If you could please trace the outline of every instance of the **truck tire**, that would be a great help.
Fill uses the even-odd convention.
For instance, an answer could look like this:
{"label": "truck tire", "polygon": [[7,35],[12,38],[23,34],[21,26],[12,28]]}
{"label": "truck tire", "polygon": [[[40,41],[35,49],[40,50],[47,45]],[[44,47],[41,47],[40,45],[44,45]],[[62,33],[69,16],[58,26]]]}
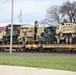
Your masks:
{"label": "truck tire", "polygon": [[69,42],[71,45],[72,41],[72,36],[70,36]]}
{"label": "truck tire", "polygon": [[68,36],[66,36],[66,44],[68,44]]}

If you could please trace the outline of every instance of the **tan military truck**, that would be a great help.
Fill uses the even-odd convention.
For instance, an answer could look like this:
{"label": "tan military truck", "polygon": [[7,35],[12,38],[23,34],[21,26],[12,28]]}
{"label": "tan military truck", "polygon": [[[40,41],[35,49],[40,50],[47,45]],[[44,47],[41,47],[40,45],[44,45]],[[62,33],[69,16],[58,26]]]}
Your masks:
{"label": "tan military truck", "polygon": [[27,39],[26,38],[27,33],[26,28],[24,29],[25,28],[20,28],[20,34],[18,38],[18,43],[26,43]]}
{"label": "tan military truck", "polygon": [[72,23],[62,23],[64,24],[59,24],[56,29],[56,35],[57,43],[61,43],[63,41],[65,43],[72,43],[73,42],[73,38],[76,34],[76,24]]}
{"label": "tan military truck", "polygon": [[20,28],[20,36],[18,37],[19,43],[23,43],[24,41],[28,43],[32,43],[37,42],[39,41],[39,37],[42,32],[44,32],[44,28],[42,27],[38,27],[38,25],[39,25],[37,21],[35,21],[34,26],[32,25],[33,26],[29,25],[31,26],[27,25],[29,26],[24,25],[26,26]]}

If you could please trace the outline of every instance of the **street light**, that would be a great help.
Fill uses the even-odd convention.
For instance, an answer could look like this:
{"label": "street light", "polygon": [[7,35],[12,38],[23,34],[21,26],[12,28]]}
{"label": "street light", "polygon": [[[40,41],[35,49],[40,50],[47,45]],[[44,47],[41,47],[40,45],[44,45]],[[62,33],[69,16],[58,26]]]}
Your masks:
{"label": "street light", "polygon": [[11,34],[10,43],[10,56],[12,53],[12,38],[13,26],[13,10],[14,6],[13,8],[14,0],[12,0],[12,4],[11,8],[12,6],[11,11],[11,32],[10,36]]}

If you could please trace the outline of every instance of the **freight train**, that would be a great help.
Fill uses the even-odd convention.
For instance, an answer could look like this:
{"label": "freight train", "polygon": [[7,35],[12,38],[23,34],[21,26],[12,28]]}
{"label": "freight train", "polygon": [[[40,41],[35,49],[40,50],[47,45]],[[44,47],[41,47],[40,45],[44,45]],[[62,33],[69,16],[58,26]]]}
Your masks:
{"label": "freight train", "polygon": [[[76,24],[66,23],[65,25],[65,22],[63,26],[63,24],[56,26],[58,27],[53,26],[49,27],[39,27],[39,25],[37,21],[35,21],[34,26],[35,27],[23,27],[19,25],[13,25],[13,31],[12,35],[13,39],[12,38],[13,48],[21,49],[19,48],[32,49],[38,49],[36,50],[40,49],[41,51],[42,47],[44,49],[48,49],[63,48],[76,49],[76,31],[75,27],[76,29]],[[8,25],[5,30],[6,33],[5,34],[2,39],[2,44],[0,41],[1,46],[0,44],[0,48],[9,48],[10,46],[10,37],[11,25]],[[68,38],[65,37],[69,36],[68,37]]]}

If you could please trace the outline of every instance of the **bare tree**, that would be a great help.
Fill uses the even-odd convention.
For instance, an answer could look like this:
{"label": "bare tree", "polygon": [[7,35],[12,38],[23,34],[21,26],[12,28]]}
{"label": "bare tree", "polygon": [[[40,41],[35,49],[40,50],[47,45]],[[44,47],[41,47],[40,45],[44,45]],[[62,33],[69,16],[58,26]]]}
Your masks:
{"label": "bare tree", "polygon": [[75,24],[76,20],[76,2],[75,1],[71,3],[72,2],[67,1],[64,3],[63,4],[60,8],[60,11],[63,17],[67,16],[66,17],[67,21],[69,18],[69,22],[72,22],[70,23],[74,22]]}
{"label": "bare tree", "polygon": [[67,1],[65,2],[60,6],[52,6],[45,12],[47,12],[46,17],[45,19],[41,21],[42,24],[55,25],[59,24],[61,22],[67,22],[76,23],[76,1],[71,2]]}
{"label": "bare tree", "polygon": [[47,17],[57,22],[58,24],[60,21],[60,17],[59,13],[60,15],[59,8],[58,6],[52,6],[54,7],[50,7],[47,11]]}
{"label": "bare tree", "polygon": [[44,22],[44,24],[53,25],[58,25],[56,24],[60,23],[61,19],[62,19],[60,14],[60,10],[59,6],[52,6],[47,10],[47,14],[45,19],[44,20],[43,19],[41,23],[43,24]]}

